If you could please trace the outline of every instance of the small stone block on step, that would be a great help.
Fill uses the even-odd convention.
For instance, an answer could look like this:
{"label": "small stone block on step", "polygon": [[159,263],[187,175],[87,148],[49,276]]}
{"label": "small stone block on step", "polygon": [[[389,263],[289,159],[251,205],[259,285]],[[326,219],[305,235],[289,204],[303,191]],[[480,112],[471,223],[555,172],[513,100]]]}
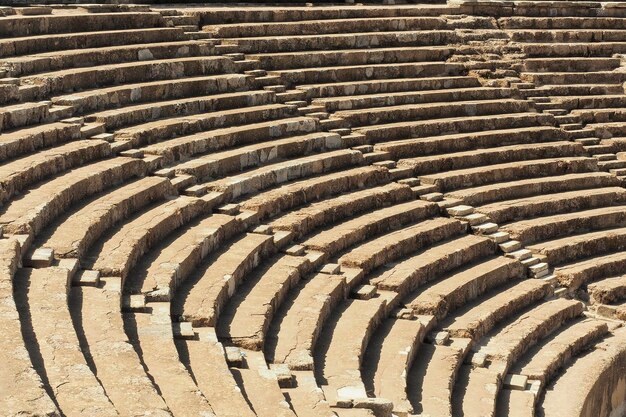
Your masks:
{"label": "small stone block on step", "polygon": [[488,235],[487,237],[491,238],[493,240],[497,243],[502,243],[508,240],[510,237],[509,233],[501,231],[496,232]]}
{"label": "small stone block on step", "polygon": [[240,209],[240,205],[238,204],[227,204],[223,206],[216,209],[216,212],[222,214],[232,215],[236,215],[239,211]]}
{"label": "small stone block on step", "polygon": [[364,300],[368,300],[372,298],[376,295],[377,291],[377,287],[372,285],[360,285],[353,293],[353,295],[355,299]]}
{"label": "small stone block on step", "polygon": [[397,319],[410,320],[416,319],[415,318],[415,313],[413,309],[409,308],[400,308],[395,310],[394,310],[391,315],[393,317]]}
{"label": "small stone block on step", "polygon": [[291,242],[295,234],[291,231],[276,231],[273,236],[274,244],[279,248],[280,248]]}
{"label": "small stone block on step", "polygon": [[504,379],[504,383],[505,387],[514,390],[525,390],[528,377],[524,375],[514,374],[507,374]]}
{"label": "small stone block on step", "polygon": [[497,231],[498,227],[499,226],[495,223],[491,222],[488,222],[477,225],[471,227],[476,233],[481,234],[492,234]]}
{"label": "small stone block on step", "polygon": [[205,185],[193,185],[193,186],[186,188],[183,192],[183,194],[187,196],[198,197],[205,195],[207,191],[207,186]]}
{"label": "small stone block on step", "polygon": [[529,267],[533,265],[537,264],[541,261],[537,258],[532,256],[525,259],[521,260],[521,262],[524,266]]}
{"label": "small stone block on step", "polygon": [[411,187],[417,186],[420,185],[420,182],[418,178],[412,177],[410,178],[406,178],[398,180],[397,182],[401,184],[405,184],[410,186]]}
{"label": "small stone block on step", "polygon": [[268,225],[260,225],[251,231],[254,233],[268,235],[272,234],[272,226]]}
{"label": "small stone block on step", "polygon": [[326,256],[326,254],[322,252],[316,251],[307,251],[305,255],[306,259],[310,262],[313,267],[317,267],[323,263]]}
{"label": "small stone block on step", "polygon": [[140,159],[144,157],[144,153],[142,150],[134,149],[127,149],[129,150],[124,150],[118,153],[121,156]]}
{"label": "small stone block on step", "polygon": [[83,117],[71,117],[73,118],[69,118],[61,120],[62,123],[69,124],[77,124],[81,126],[83,126],[85,122]]}
{"label": "small stone block on step", "polygon": [[447,344],[450,338],[449,332],[446,331],[436,332],[434,339],[434,343],[437,345],[443,345]]}
{"label": "small stone block on step", "polygon": [[124,309],[131,311],[143,311],[146,309],[146,305],[145,296],[142,294],[132,294],[123,298],[123,305]]}
{"label": "small stone block on step", "polygon": [[447,209],[448,214],[455,217],[462,216],[466,216],[473,213],[474,211],[474,207],[466,205],[456,205],[458,206],[451,207]]}
{"label": "small stone block on step", "polygon": [[541,390],[542,384],[540,380],[534,380],[528,379],[527,381],[528,391],[535,395],[535,396],[539,394],[540,390]]}
{"label": "small stone block on step", "polygon": [[172,168],[164,168],[154,172],[154,175],[157,176],[167,178],[173,178],[175,175],[175,170]]}
{"label": "small stone block on step", "polygon": [[438,202],[443,200],[443,194],[438,192],[431,192],[433,193],[429,193],[420,195],[420,199],[430,202]]}
{"label": "small stone block on step", "polygon": [[508,253],[516,251],[521,249],[522,247],[521,242],[520,242],[516,240],[511,240],[504,242],[499,245],[500,248],[503,252]]}
{"label": "small stone block on step", "polygon": [[92,138],[90,139],[103,140],[104,140],[108,142],[113,142],[115,138],[113,134],[111,133],[101,133],[90,137]]}
{"label": "small stone block on step", "polygon": [[244,355],[242,351],[237,347],[227,346],[229,347],[225,347],[225,354],[228,365],[237,368],[242,368],[244,364]]}
{"label": "small stone block on step", "polygon": [[450,337],[450,336],[449,332],[445,331],[438,331],[440,332],[432,333],[428,334],[427,338],[430,343],[437,345],[444,345],[449,341]]}
{"label": "small stone block on step", "polygon": [[473,366],[482,368],[486,367],[487,363],[487,356],[485,353],[479,352],[472,355],[470,362]]}
{"label": "small stone block on step", "polygon": [[372,165],[377,166],[384,167],[390,169],[395,168],[396,164],[396,162],[392,160],[385,160],[383,161],[379,161],[372,163]]}
{"label": "small stone block on step", "polygon": [[547,276],[541,277],[541,280],[545,281],[549,283],[554,286],[558,285],[558,279],[554,274],[553,276],[552,274]]}
{"label": "small stone block on step", "polygon": [[511,258],[516,259],[521,261],[529,258],[532,256],[532,252],[530,250],[526,249],[521,249],[507,253],[506,254],[505,256]]}
{"label": "small stone block on step", "polygon": [[305,247],[301,245],[293,245],[286,249],[285,248],[285,253],[292,256],[300,256],[304,255]]}
{"label": "small stone block on step", "polygon": [[334,274],[339,273],[340,269],[340,265],[335,263],[328,263],[321,268],[320,272],[326,274]]}
{"label": "small stone block on step", "polygon": [[361,145],[357,146],[351,148],[354,150],[355,150],[359,151],[363,153],[369,153],[373,152],[373,146],[371,145]]}
{"label": "small stone block on step", "polygon": [[96,270],[82,270],[75,274],[73,281],[75,285],[84,286],[98,286],[100,281],[100,272]]}
{"label": "small stone block on step", "polygon": [[32,267],[37,268],[41,268],[51,266],[54,258],[54,250],[49,248],[37,248],[26,260],[26,265]]}
{"label": "small stone block on step", "polygon": [[176,322],[171,324],[172,326],[174,337],[180,339],[194,339],[195,335],[192,324],[189,322]]}
{"label": "small stone block on step", "polygon": [[64,259],[60,259],[58,263],[58,267],[65,269],[69,271],[71,276],[73,277],[75,273],[79,270],[80,264],[78,259],[68,258]]}
{"label": "small stone block on step", "polygon": [[293,375],[289,369],[288,365],[284,364],[270,364],[270,368],[275,375],[278,381],[279,388],[293,388],[295,385],[295,379]]}
{"label": "small stone block on step", "polygon": [[473,226],[485,223],[489,220],[488,219],[484,214],[478,213],[472,213],[472,214],[465,216],[464,216],[460,219],[466,221],[472,226]]}
{"label": "small stone block on step", "polygon": [[542,262],[529,266],[529,271],[535,276],[536,276],[540,273],[548,270],[548,264],[544,262]]}

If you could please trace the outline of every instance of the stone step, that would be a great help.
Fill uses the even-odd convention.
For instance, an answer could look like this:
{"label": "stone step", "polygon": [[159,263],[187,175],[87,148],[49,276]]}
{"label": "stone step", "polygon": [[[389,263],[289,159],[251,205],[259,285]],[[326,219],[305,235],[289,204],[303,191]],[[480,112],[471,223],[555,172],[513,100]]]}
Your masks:
{"label": "stone step", "polygon": [[357,33],[335,33],[319,35],[305,35],[299,34],[295,36],[269,36],[225,39],[224,43],[238,45],[241,51],[247,53],[260,53],[289,52],[329,49],[345,49],[354,48],[357,44],[360,48],[375,47],[430,46],[435,45],[444,45],[448,43],[452,43],[459,38],[453,30],[402,30],[404,31],[370,32],[366,31]]}
{"label": "stone step", "polygon": [[344,254],[339,260],[340,264],[347,267],[357,267],[369,271],[375,268],[421,248],[428,244],[431,244],[456,235],[464,230],[465,226],[460,221],[449,219],[432,219],[391,233],[370,241]]}
{"label": "stone step", "polygon": [[579,233],[582,231],[602,229],[612,227],[618,227],[626,224],[624,219],[625,213],[623,213],[624,206],[618,204],[614,206],[609,206],[586,210],[581,209],[577,211],[570,213],[565,212],[551,216],[546,216],[516,222],[506,226],[503,229],[509,232],[511,236],[528,244],[533,242],[542,241]]}
{"label": "stone step", "polygon": [[[134,146],[142,146],[161,141],[166,141],[162,144],[157,144],[143,148],[145,153],[150,153],[149,149],[168,148],[177,143],[173,138],[180,137],[179,141],[183,143],[196,140],[202,137],[199,133],[214,129],[220,129],[240,125],[261,123],[292,116],[293,112],[291,107],[280,104],[263,104],[242,109],[238,108],[159,120],[140,125],[120,129],[115,132],[115,141],[128,141]],[[260,96],[265,96],[265,91]]]}
{"label": "stone step", "polygon": [[[7,57],[18,55],[39,54],[45,54],[54,51],[62,51],[83,48],[96,48],[119,47],[134,44],[149,44],[155,42],[175,42],[184,40],[183,31],[179,28],[157,28],[145,27],[100,31],[67,33],[61,34],[53,34],[7,38],[3,39],[0,43],[0,55]],[[26,58],[26,68],[34,60]],[[45,64],[45,60],[35,58],[36,62]],[[60,52],[61,58],[66,52]],[[14,59],[19,63],[23,59]],[[63,62],[63,57],[59,63]],[[19,70],[15,74],[20,74]]]}
{"label": "stone step", "polygon": [[[614,365],[609,364],[621,363],[624,350],[626,349],[625,340],[626,333],[620,329],[611,337],[599,344],[590,354],[576,360],[559,379],[555,384],[552,390],[546,392],[546,397],[543,403],[546,413],[557,413],[574,414],[582,411],[584,406],[578,398],[587,398],[591,393],[596,382],[604,379],[614,371]],[[581,378],[579,371],[587,368],[586,378]],[[570,397],[575,392],[575,401]]]}
{"label": "stone step", "polygon": [[351,96],[357,94],[378,94],[419,91],[422,90],[437,90],[449,88],[458,89],[481,87],[476,78],[467,76],[451,76],[441,77],[433,76],[435,77],[413,78],[399,78],[377,79],[368,80],[366,79],[358,79],[353,81],[325,83],[321,84],[308,84],[295,87],[305,92],[308,98],[330,97]]}
{"label": "stone step", "polygon": [[220,180],[207,182],[208,189],[226,194],[226,199],[238,198],[240,196],[258,192],[277,186],[287,182],[301,179],[348,167],[354,167],[362,163],[363,154],[357,151],[349,150],[336,150],[319,154],[315,154],[283,162],[271,164]]}
{"label": "stone step", "polygon": [[[495,252],[495,247],[489,239],[472,235],[459,237],[451,236],[448,241],[433,242],[432,246],[423,248],[390,268],[375,274],[369,281],[381,289],[398,292],[404,296],[410,294],[418,288],[428,284],[428,282],[448,273],[458,267],[491,255]],[[442,253],[454,254],[454,256],[444,257]]]}
{"label": "stone step", "polygon": [[191,275],[195,268],[199,267],[202,261],[228,239],[240,231],[245,225],[238,216],[234,216],[216,213],[179,228],[153,250],[156,255],[140,262],[137,268],[137,272],[130,275],[125,285],[131,294],[140,294],[149,302],[162,302],[170,301],[177,288]]}
{"label": "stone step", "polygon": [[[205,41],[194,41],[180,40],[168,41],[168,33],[162,33],[164,40],[147,37],[148,41],[152,41],[156,43],[146,43],[134,42],[134,38],[141,40],[138,34],[129,33],[128,45],[114,43],[110,46],[95,44],[94,47],[89,46],[89,37],[96,33],[86,33],[83,39],[88,45],[80,48],[83,45],[68,45],[74,47],[63,51],[50,52],[54,47],[36,54],[7,58],[6,62],[9,74],[14,77],[24,77],[32,74],[58,71],[75,67],[82,67],[98,65],[109,65],[119,63],[157,59],[179,58],[213,54],[213,44]],[[116,33],[111,33],[114,40]],[[67,36],[72,38],[73,34]]]}
{"label": "stone step", "polygon": [[438,208],[433,204],[418,200],[413,201],[401,202],[390,207],[378,209],[344,221],[325,231],[320,231],[305,239],[303,245],[308,249],[322,252],[330,256],[334,256],[342,251],[367,240],[384,234],[418,221],[422,221],[436,213]]}
{"label": "stone step", "polygon": [[[204,27],[203,29],[212,32],[216,36],[225,38],[296,35],[304,35],[363,32],[375,28],[381,31],[387,31],[399,28],[424,30],[429,29],[442,29],[454,25],[454,22],[442,21],[434,16],[374,16],[366,18],[359,16],[348,17],[348,14],[357,13],[357,10],[345,10],[340,11],[347,16],[336,16],[331,18],[328,11],[316,10],[315,18],[296,21],[272,21],[261,24],[245,21],[235,24],[216,24]],[[384,13],[399,13],[396,11]],[[483,23],[477,20],[477,24]],[[320,25],[321,20],[324,24]]]}
{"label": "stone step", "polygon": [[501,100],[484,100],[448,103],[427,103],[416,105],[407,105],[389,106],[367,109],[345,110],[335,112],[335,116],[343,118],[347,120],[351,123],[353,128],[356,126],[364,126],[372,124],[379,124],[399,122],[404,120],[409,121],[413,121],[423,119],[429,119],[441,117],[443,107],[447,109],[446,115],[449,117],[457,116],[457,117],[505,113],[514,113],[528,110],[528,103],[525,101],[510,99],[503,99]]}
{"label": "stone step", "polygon": [[159,240],[164,238],[170,233],[201,215],[209,211],[215,203],[212,199],[217,196],[208,196],[208,198],[197,198],[182,196],[159,204],[131,219],[105,238],[102,243],[89,252],[83,263],[91,269],[98,270],[102,276],[116,276],[121,277],[123,283],[133,267],[138,261],[142,254],[146,253]]}
{"label": "stone step", "polygon": [[[30,315],[32,330],[25,342],[39,345],[38,352],[42,360],[38,365],[39,372],[45,372],[48,382],[57,387],[54,392],[57,405],[68,413],[80,413],[85,409],[90,409],[101,415],[113,416],[118,414],[99,381],[89,367],[81,352],[80,345],[72,320],[71,312],[67,303],[68,297],[68,282],[71,282],[71,270],[59,266],[37,269],[23,268],[19,269],[16,276],[16,298],[21,308]],[[61,342],[61,345],[43,342],[52,337]]]}
{"label": "stone step", "polygon": [[139,104],[118,109],[107,110],[102,112],[91,114],[85,119],[89,122],[103,123],[108,130],[114,130],[125,126],[146,124],[158,119],[179,117],[230,110],[234,108],[268,104],[272,102],[272,94],[266,91],[255,90],[251,91],[212,94],[207,96],[184,98],[154,103]]}
{"label": "stone step", "polygon": [[188,371],[181,363],[174,337],[173,326],[170,315],[170,303],[162,302],[153,302],[146,305],[146,312],[126,313],[124,317],[126,326],[133,322],[136,330],[129,338],[135,349],[141,352],[142,363],[149,374],[154,384],[159,387],[159,392],[172,414],[206,414],[213,413],[213,409],[198,387]]}
{"label": "stone step", "polygon": [[[580,301],[559,299],[542,304],[529,312],[521,316],[488,339],[485,344],[476,349],[474,356],[479,355],[487,357],[489,362],[489,368],[465,368],[457,382],[457,386],[466,386],[466,390],[452,401],[462,401],[464,413],[468,416],[481,416],[494,414],[498,390],[498,379],[506,375],[508,369],[524,352],[530,348],[540,339],[562,326],[564,322],[580,315],[583,309],[583,305]],[[489,381],[496,381],[496,390],[489,389]],[[482,398],[481,404],[475,404],[474,398]]]}
{"label": "stone step", "polygon": [[[198,334],[197,340],[176,340],[178,346],[188,352],[188,367],[194,371],[194,379],[203,396],[209,401],[214,412],[227,417],[254,417],[255,415],[241,391],[241,382],[236,380],[228,365],[224,346],[218,340],[214,328],[201,328],[193,330]],[[220,380],[221,384],[215,384],[216,379]]]}
{"label": "stone step", "polygon": [[552,193],[572,191],[583,189],[608,187],[619,184],[611,174],[602,172],[589,172],[585,173],[563,174],[551,177],[535,178],[524,179],[510,182],[490,184],[464,190],[455,191],[448,194],[451,197],[461,199],[467,204],[472,204],[477,206],[492,203],[496,204],[500,201],[530,197],[549,192]]}
{"label": "stone step", "polygon": [[271,236],[250,233],[223,246],[220,251],[211,256],[211,260],[196,272],[189,280],[185,281],[176,295],[173,306],[173,314],[185,321],[190,321],[194,327],[214,326],[217,322],[219,316],[233,291],[228,289],[238,287],[249,272],[259,264],[262,259],[272,254],[275,250]]}
{"label": "stone step", "polygon": [[329,318],[329,324],[321,333],[314,355],[316,362],[323,364],[320,370],[326,382],[323,388],[326,398],[332,406],[345,399],[360,400],[367,398],[364,384],[360,373],[361,361],[365,354],[365,350],[372,335],[384,317],[386,311],[390,309],[394,302],[395,293],[383,292],[378,297],[367,300],[351,300],[345,303],[333,314]]}
{"label": "stone step", "polygon": [[470,132],[453,134],[445,134],[429,137],[423,137],[412,139],[406,139],[387,142],[380,142],[375,145],[376,149],[390,152],[396,159],[441,154],[466,151],[483,148],[493,148],[501,146],[505,143],[510,144],[520,144],[557,141],[565,138],[565,134],[553,126],[533,126],[525,128]]}
{"label": "stone step", "polygon": [[[194,175],[200,182],[213,178],[220,178],[257,167],[287,159],[294,159],[311,154],[340,148],[342,144],[339,135],[322,132],[293,136],[241,147],[231,150],[227,150],[220,152],[218,148],[209,156],[199,156],[190,161],[177,164],[174,170],[180,174]],[[176,150],[166,149],[166,158],[185,158],[187,152],[180,152],[172,156]],[[210,140],[215,141],[217,137],[213,136]],[[196,146],[191,152],[199,150]],[[219,145],[213,142],[213,146]]]}
{"label": "stone step", "polygon": [[510,97],[511,93],[510,89],[500,88],[482,87],[480,88],[429,90],[424,90],[413,92],[396,92],[381,94],[364,94],[349,96],[316,98],[311,101],[314,104],[324,105],[328,111],[336,111],[363,108],[390,106],[413,104],[441,102],[450,102],[480,100],[490,100]]}
{"label": "stone step", "polygon": [[[6,413],[22,413],[27,412],[38,413],[45,412],[51,415],[60,415],[58,408],[44,388],[42,381],[35,370],[29,358],[26,344],[21,332],[18,309],[24,307],[20,304],[19,291],[19,285],[15,283],[0,290],[0,296],[4,301],[1,308],[2,314],[8,317],[4,320],[3,337],[0,341],[0,346],[8,352],[13,352],[6,358],[3,370],[8,375],[23,375],[10,382],[5,380],[0,382],[0,386],[3,391],[3,401]],[[13,278],[19,262],[20,245],[16,239],[1,239],[0,244],[0,261],[6,278],[13,282]],[[37,400],[27,399],[25,393]],[[61,294],[62,299],[65,294]]]}
{"label": "stone step", "polygon": [[541,280],[522,280],[495,293],[489,294],[466,308],[461,314],[456,315],[453,322],[445,326],[445,330],[449,332],[451,337],[460,337],[469,338],[478,341],[494,327],[497,323],[552,294],[552,286],[548,283]]}
{"label": "stone step", "polygon": [[169,79],[183,75],[188,76],[196,76],[216,74],[227,72],[235,72],[235,64],[225,57],[213,56],[205,56],[144,61],[105,65],[84,68],[70,69],[32,75],[22,78],[22,83],[29,83],[36,84],[41,92],[47,94],[54,94],[92,88],[115,85],[122,82],[131,83]]}
{"label": "stone step", "polygon": [[282,185],[278,188],[269,190],[250,197],[242,203],[242,208],[257,212],[260,220],[298,207],[316,199],[322,199],[339,194],[356,190],[364,186],[371,187],[391,181],[388,170],[378,167],[366,166],[364,167],[349,167],[344,169],[340,168],[329,171],[316,177],[308,178]]}
{"label": "stone step", "polygon": [[402,63],[407,62],[434,61],[444,61],[453,51],[448,47],[421,47],[400,47],[357,49],[323,50],[319,51],[309,50],[299,52],[253,53],[248,55],[249,58],[259,60],[263,68],[269,71],[305,68],[312,67],[321,67],[374,64],[378,64],[386,62]]}
{"label": "stone step", "polygon": [[535,172],[541,171],[543,176],[558,175],[566,172],[593,172],[595,167],[595,162],[594,158],[578,157],[562,157],[564,158],[542,159],[506,163],[473,168],[462,169],[441,173],[422,175],[419,178],[422,184],[435,184],[442,190],[452,190],[461,188],[476,187],[492,183],[532,177]]}
{"label": "stone step", "polygon": [[94,90],[89,90],[82,92],[77,92],[67,95],[52,98],[54,104],[73,106],[76,114],[81,114],[93,111],[103,110],[116,106],[128,106],[139,103],[161,101],[213,94],[217,94],[243,90],[249,86],[250,78],[239,74],[225,74],[183,78],[176,80],[175,89],[171,80],[149,82],[133,84],[127,84]]}
{"label": "stone step", "polygon": [[313,370],[313,351],[322,328],[330,313],[343,299],[346,289],[346,278],[341,275],[319,273],[299,284],[287,299],[291,306],[287,311],[282,311],[277,319],[281,323],[280,327],[270,328],[268,339],[269,345],[267,355],[273,363],[284,363],[294,370]]}
{"label": "stone step", "polygon": [[[103,279],[103,285],[99,287],[95,286],[73,288],[70,293],[70,306],[75,317],[81,320],[84,341],[89,347],[91,361],[98,366],[98,379],[106,391],[108,397],[119,412],[130,413],[140,413],[146,410],[151,410],[155,413],[163,413],[168,408],[142,366],[139,356],[127,340],[120,308],[121,281],[117,276]],[[127,348],[119,349],[122,345]]]}
{"label": "stone step", "polygon": [[144,175],[143,161],[137,159],[120,157],[102,161],[81,167],[43,183],[32,189],[20,199],[9,203],[1,217],[5,232],[12,233],[38,233],[57,216],[61,214],[74,203],[137,176]]}
{"label": "stone step", "polygon": [[430,174],[448,170],[452,171],[457,170],[470,169],[475,167],[488,165],[490,162],[497,161],[499,165],[510,163],[514,164],[523,160],[539,159],[569,156],[583,155],[582,146],[566,141],[513,145],[451,153],[405,159],[401,159],[398,164],[403,167],[411,168],[414,175]]}
{"label": "stone step", "polygon": [[524,277],[524,269],[520,263],[514,260],[502,257],[476,258],[473,263],[465,264],[447,274],[444,274],[421,291],[410,295],[405,304],[413,309],[416,314],[427,315],[433,315],[440,321],[456,310],[461,308],[473,300],[502,285]]}
{"label": "stone step", "polygon": [[420,344],[426,334],[426,327],[418,320],[386,319],[381,323],[380,328],[373,335],[364,356],[362,375],[367,386],[371,382],[376,397],[387,399],[393,403],[393,410],[394,414],[405,413],[412,413],[414,410],[407,397],[407,375],[419,350],[421,355]]}
{"label": "stone step", "polygon": [[269,73],[278,76],[283,80],[290,85],[313,84],[320,83],[345,82],[366,79],[417,77],[419,75],[430,77],[446,75],[459,75],[461,68],[456,64],[449,64],[441,62],[419,62],[415,63],[402,63],[391,66],[384,64],[373,64],[350,66],[344,66],[298,69],[273,71]]}

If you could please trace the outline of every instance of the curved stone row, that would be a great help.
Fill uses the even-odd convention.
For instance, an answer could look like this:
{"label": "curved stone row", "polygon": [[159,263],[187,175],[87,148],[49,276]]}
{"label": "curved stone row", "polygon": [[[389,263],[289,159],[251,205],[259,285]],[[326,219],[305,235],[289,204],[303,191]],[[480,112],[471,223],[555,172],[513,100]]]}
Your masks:
{"label": "curved stone row", "polygon": [[212,7],[105,5],[0,8],[0,208],[2,277],[0,415],[103,416],[347,417],[436,416],[612,416],[624,409],[625,234],[622,140],[624,98],[620,55],[626,17],[618,4],[586,2],[469,2],[431,5],[253,6]]}

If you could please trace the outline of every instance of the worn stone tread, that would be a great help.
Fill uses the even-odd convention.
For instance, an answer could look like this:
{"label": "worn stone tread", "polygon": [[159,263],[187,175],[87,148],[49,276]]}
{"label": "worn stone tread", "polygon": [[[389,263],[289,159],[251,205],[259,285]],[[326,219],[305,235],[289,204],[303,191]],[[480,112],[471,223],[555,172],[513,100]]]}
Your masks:
{"label": "worn stone tread", "polygon": [[14,276],[19,263],[19,243],[14,239],[0,239],[0,313],[3,325],[3,336],[0,340],[0,349],[2,353],[3,365],[0,369],[0,408],[8,415],[44,415],[52,417],[61,417],[60,412],[44,386],[41,378],[32,365],[22,333],[20,318],[14,295],[18,283],[14,282]]}

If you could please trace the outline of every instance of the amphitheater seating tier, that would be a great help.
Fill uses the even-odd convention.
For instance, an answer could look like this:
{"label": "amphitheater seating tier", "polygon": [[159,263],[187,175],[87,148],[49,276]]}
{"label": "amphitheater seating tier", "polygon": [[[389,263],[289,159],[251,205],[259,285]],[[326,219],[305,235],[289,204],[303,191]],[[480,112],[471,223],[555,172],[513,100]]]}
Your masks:
{"label": "amphitheater seating tier", "polygon": [[446,4],[392,4],[374,4],[189,5],[76,4],[0,7],[0,323],[0,416],[317,417],[616,417],[626,409],[626,332],[626,126],[623,56],[626,51],[626,8],[617,2],[451,0]]}

